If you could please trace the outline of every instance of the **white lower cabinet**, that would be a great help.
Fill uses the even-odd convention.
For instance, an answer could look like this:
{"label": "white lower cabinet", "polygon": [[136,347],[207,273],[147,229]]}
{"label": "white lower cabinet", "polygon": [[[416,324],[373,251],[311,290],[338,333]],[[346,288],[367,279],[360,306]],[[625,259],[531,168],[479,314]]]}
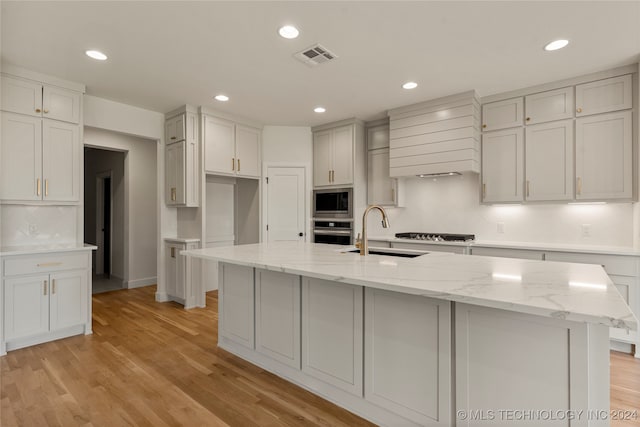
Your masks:
{"label": "white lower cabinet", "polygon": [[12,350],[81,333],[91,334],[90,285],[90,255],[88,251],[81,254],[74,253],[8,256],[3,260],[4,326],[4,334],[3,349]]}
{"label": "white lower cabinet", "polygon": [[501,248],[485,247],[474,247],[471,248],[471,255],[482,256],[498,257],[511,258],[535,260],[544,260],[544,253],[540,251]]}
{"label": "white lower cabinet", "polygon": [[192,308],[196,306],[196,296],[193,282],[198,275],[193,273],[198,267],[193,265],[195,261],[199,266],[200,261],[180,255],[180,251],[187,250],[198,249],[199,245],[199,240],[195,239],[190,239],[186,241],[182,239],[170,239],[165,239],[165,261],[166,287],[168,298],[185,306],[185,308]]}
{"label": "white lower cabinet", "polygon": [[255,330],[254,293],[254,272],[253,268],[224,263],[219,263],[220,288],[219,303],[219,333],[220,337],[234,342],[250,349],[254,349]]}
{"label": "white lower cabinet", "polygon": [[447,301],[369,288],[365,289],[365,357],[365,399],[421,425],[438,426],[451,426],[452,403],[451,396],[451,303]]}
{"label": "white lower cabinet", "polygon": [[300,331],[301,321],[300,298],[300,276],[264,270],[256,270],[255,278],[256,351],[292,367],[301,369],[301,342]]}
{"label": "white lower cabinet", "polygon": [[311,376],[358,396],[363,395],[363,291],[363,287],[304,277],[302,281],[302,371]]}

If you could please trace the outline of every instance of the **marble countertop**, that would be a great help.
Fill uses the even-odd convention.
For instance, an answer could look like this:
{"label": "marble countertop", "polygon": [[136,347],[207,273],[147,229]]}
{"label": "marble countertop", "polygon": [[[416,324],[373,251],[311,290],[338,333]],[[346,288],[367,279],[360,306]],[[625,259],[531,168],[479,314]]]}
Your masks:
{"label": "marble countertop", "polygon": [[396,242],[422,244],[429,244],[455,246],[476,247],[484,247],[531,250],[569,252],[632,256],[640,256],[640,250],[632,247],[593,245],[566,244],[548,243],[523,242],[476,240],[472,242],[438,242],[383,236],[370,236],[368,240],[389,242],[391,243]]}
{"label": "marble countertop", "polygon": [[349,253],[344,246],[294,242],[276,242],[249,245],[181,251],[185,255],[334,281],[417,295],[542,316],[637,330],[638,321],[601,266],[558,262],[447,254],[429,254],[413,258],[373,255],[363,257],[356,253]]}
{"label": "marble countertop", "polygon": [[201,239],[195,238],[190,238],[170,237],[166,237],[163,239],[165,242],[176,243],[199,243]]}
{"label": "marble countertop", "polygon": [[80,244],[71,243],[67,244],[56,244],[15,246],[0,247],[0,256],[26,255],[35,254],[58,252],[85,251],[83,250],[96,250],[97,246],[89,244]]}

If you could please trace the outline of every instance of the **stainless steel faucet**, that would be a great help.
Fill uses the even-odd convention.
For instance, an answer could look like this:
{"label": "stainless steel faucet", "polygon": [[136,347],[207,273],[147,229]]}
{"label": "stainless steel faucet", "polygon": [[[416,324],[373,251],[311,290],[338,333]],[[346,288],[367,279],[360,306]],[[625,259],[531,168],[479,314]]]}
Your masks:
{"label": "stainless steel faucet", "polygon": [[371,205],[366,208],[363,215],[363,220],[361,237],[360,254],[362,256],[368,255],[368,250],[367,227],[367,218],[368,214],[371,210],[376,209],[380,211],[382,216],[382,224],[383,228],[389,228],[389,221],[387,215],[385,211],[381,206],[377,205]]}

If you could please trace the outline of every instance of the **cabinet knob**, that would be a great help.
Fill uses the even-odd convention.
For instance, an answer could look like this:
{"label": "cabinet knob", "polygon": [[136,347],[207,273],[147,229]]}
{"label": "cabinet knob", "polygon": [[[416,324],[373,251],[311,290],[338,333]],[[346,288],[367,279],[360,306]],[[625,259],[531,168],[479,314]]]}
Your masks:
{"label": "cabinet knob", "polygon": [[582,108],[577,108],[576,112],[577,110],[577,113],[581,113],[582,112]]}
{"label": "cabinet knob", "polygon": [[178,139],[176,138],[178,137],[173,136],[169,139],[174,140]]}
{"label": "cabinet knob", "polygon": [[527,116],[526,121],[530,121],[531,119],[532,118],[528,117]]}
{"label": "cabinet knob", "polygon": [[41,111],[41,109],[37,108],[36,107],[35,112],[40,113]]}
{"label": "cabinet knob", "polygon": [[46,114],[49,113],[49,110],[45,109],[44,110],[43,112]]}
{"label": "cabinet knob", "polygon": [[483,129],[487,127],[486,123],[485,125],[484,123],[482,126]]}

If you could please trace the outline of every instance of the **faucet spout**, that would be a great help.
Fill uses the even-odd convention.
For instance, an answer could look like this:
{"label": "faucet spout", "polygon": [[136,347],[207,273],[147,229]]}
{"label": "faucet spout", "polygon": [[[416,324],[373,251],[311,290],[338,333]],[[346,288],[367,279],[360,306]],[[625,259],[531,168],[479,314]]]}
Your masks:
{"label": "faucet spout", "polygon": [[375,209],[379,210],[382,216],[382,224],[383,228],[389,228],[389,221],[385,209],[378,205],[371,205],[366,208],[363,215],[362,234],[361,232],[362,242],[361,240],[360,255],[363,256],[368,255],[367,223],[367,217],[370,211]]}

